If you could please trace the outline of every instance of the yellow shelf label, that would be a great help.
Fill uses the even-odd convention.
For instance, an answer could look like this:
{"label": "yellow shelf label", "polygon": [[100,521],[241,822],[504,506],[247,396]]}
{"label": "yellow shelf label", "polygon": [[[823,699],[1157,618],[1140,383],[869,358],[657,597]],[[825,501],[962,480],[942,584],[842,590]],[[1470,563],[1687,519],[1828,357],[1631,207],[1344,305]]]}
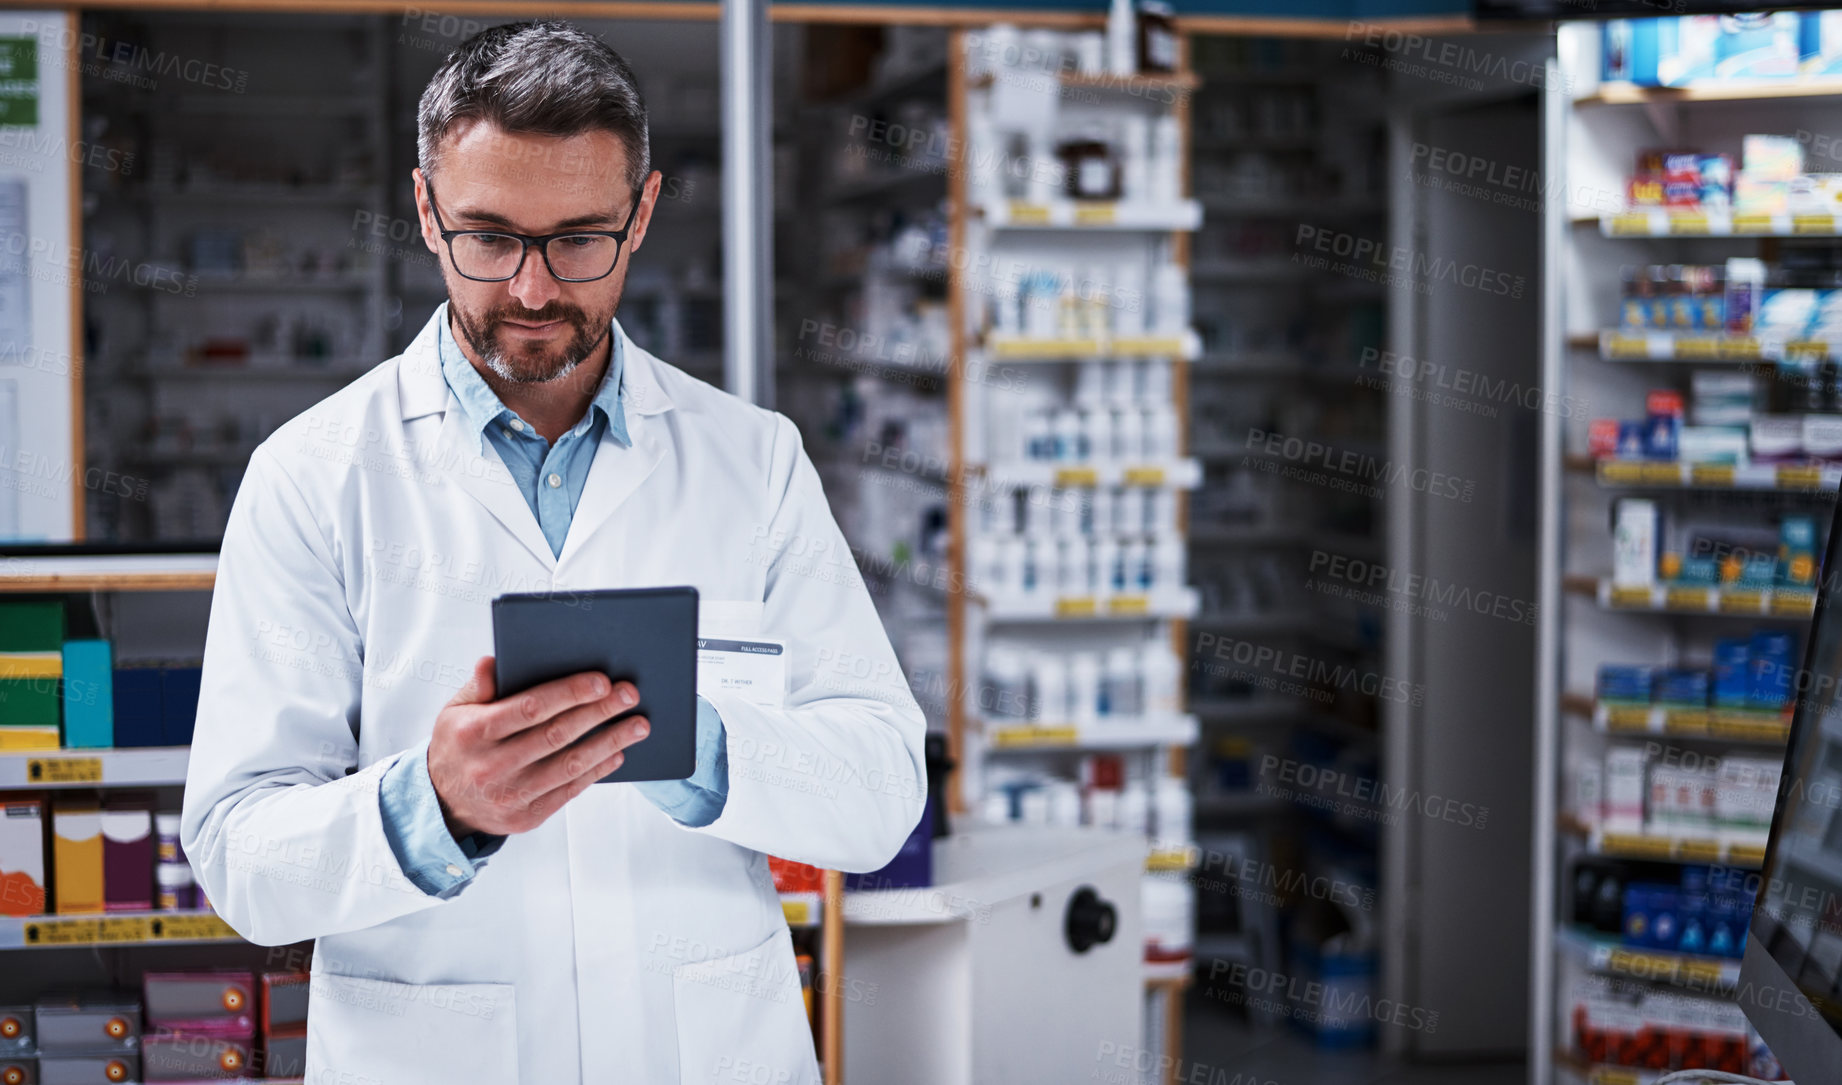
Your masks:
{"label": "yellow shelf label", "polygon": [[1676,960],[1658,954],[1636,951],[1620,947],[1615,947],[1610,950],[1607,961],[1607,970],[1648,978],[1662,977],[1674,974],[1677,966]]}
{"label": "yellow shelf label", "polygon": [[1815,596],[1814,592],[1798,591],[1777,591],[1771,595],[1770,611],[1774,616],[1802,617],[1812,615],[1814,611]]}
{"label": "yellow shelf label", "polygon": [[1694,485],[1708,487],[1732,487],[1736,477],[1736,467],[1728,464],[1707,464],[1699,463],[1691,466],[1690,475],[1691,481]]}
{"label": "yellow shelf label", "polygon": [[1598,465],[1598,476],[1601,483],[1616,485],[1627,485],[1639,482],[1644,476],[1644,469],[1646,465],[1636,461],[1620,460],[1601,460]]}
{"label": "yellow shelf label", "polygon": [[1786,343],[1784,348],[1786,356],[1806,357],[1819,360],[1827,356],[1829,352],[1828,345],[1825,341],[1817,340],[1794,340]]}
{"label": "yellow shelf label", "polygon": [[1718,340],[1705,336],[1679,337],[1675,342],[1675,356],[1681,359],[1712,359],[1719,356],[1720,344]]}
{"label": "yellow shelf label", "polygon": [[1804,213],[1792,215],[1792,233],[1801,235],[1814,234],[1827,234],[1836,232],[1836,217],[1829,213]]}
{"label": "yellow shelf label", "polygon": [[1674,235],[1707,235],[1710,230],[1709,217],[1704,213],[1696,212],[1674,213],[1669,216],[1669,232]]}
{"label": "yellow shelf label", "polygon": [[1775,471],[1776,484],[1779,488],[1792,489],[1815,489],[1821,485],[1821,469],[1815,466],[1781,465]]}
{"label": "yellow shelf label", "polygon": [[1645,337],[1618,335],[1607,335],[1604,342],[1604,353],[1611,358],[1642,358],[1649,356],[1649,344]]}
{"label": "yellow shelf label", "polygon": [[1774,232],[1774,220],[1772,215],[1763,213],[1739,213],[1731,216],[1731,228],[1734,233],[1759,234]]}
{"label": "yellow shelf label", "polygon": [[1042,746],[1062,746],[1076,744],[1079,736],[1075,725],[1046,727],[1028,726],[1016,726],[997,729],[992,733],[993,745],[999,748],[1018,748]]}
{"label": "yellow shelf label", "polygon": [[1113,225],[1118,219],[1117,206],[1114,202],[1099,202],[1097,203],[1077,203],[1074,212],[1074,221],[1076,225],[1087,226]]}
{"label": "yellow shelf label", "polygon": [[1676,462],[1640,463],[1640,480],[1646,484],[1667,486],[1680,485],[1683,475],[1682,466]]}
{"label": "yellow shelf label", "polygon": [[1008,218],[1012,223],[1023,224],[1047,224],[1050,219],[1050,208],[1046,205],[1014,200],[1008,204]]}
{"label": "yellow shelf label", "polygon": [[1624,213],[1612,217],[1610,221],[1610,232],[1615,235],[1647,235],[1651,233],[1650,217],[1645,213]]}
{"label": "yellow shelf label", "polygon": [[177,915],[149,917],[149,937],[153,940],[236,940],[240,936],[220,917],[213,914],[199,915]]}
{"label": "yellow shelf label", "polygon": [[1150,608],[1150,601],[1147,595],[1122,595],[1112,597],[1109,601],[1109,612],[1117,614],[1143,614],[1148,612]]}
{"label": "yellow shelf label", "polygon": [[1606,726],[1608,730],[1624,732],[1647,732],[1650,728],[1650,710],[1648,706],[1607,706],[1605,713]]}
{"label": "yellow shelf label", "polygon": [[1689,610],[1704,611],[1709,609],[1712,601],[1712,595],[1709,588],[1698,586],[1693,587],[1673,587],[1666,590],[1665,605],[1669,610]]}
{"label": "yellow shelf label", "polygon": [[1734,711],[1715,710],[1711,715],[1709,732],[1716,737],[1759,742],[1773,742],[1782,743],[1788,739],[1789,724],[1782,716]]}
{"label": "yellow shelf label", "polygon": [[1635,1071],[1619,1068],[1600,1067],[1593,1070],[1590,1080],[1591,1085],[1640,1085],[1640,1078]]}
{"label": "yellow shelf label", "polygon": [[1708,712],[1704,709],[1668,709],[1664,716],[1664,728],[1667,733],[1683,735],[1697,735],[1706,734],[1708,727]]}
{"label": "yellow shelf label", "polygon": [[1710,986],[1720,983],[1724,978],[1722,965],[1714,962],[1695,960],[1684,960],[1679,962],[1677,973],[1678,978],[1683,981],[1694,982]]}
{"label": "yellow shelf label", "polygon": [[1078,467],[1074,468],[1059,468],[1055,471],[1053,484],[1057,487],[1092,487],[1098,485],[1099,479],[1097,470],[1090,467]]}
{"label": "yellow shelf label", "polygon": [[810,925],[812,921],[811,917],[812,909],[809,902],[804,900],[792,900],[782,899],[782,906],[786,921],[791,926],[803,926]]}
{"label": "yellow shelf label", "polygon": [[1728,850],[1728,859],[1732,864],[1757,867],[1763,865],[1765,849],[1763,845],[1747,844],[1733,845]]}
{"label": "yellow shelf label", "polygon": [[102,758],[92,757],[54,757],[29,759],[27,763],[27,782],[33,784],[76,784],[99,783],[103,780]]}
{"label": "yellow shelf label", "polygon": [[1055,612],[1057,617],[1070,617],[1091,616],[1097,612],[1097,602],[1093,596],[1070,596],[1058,598],[1055,605]]}
{"label": "yellow shelf label", "polygon": [[1755,590],[1736,589],[1722,591],[1719,602],[1720,613],[1737,614],[1756,614],[1763,613],[1765,608],[1765,597],[1763,592]]}
{"label": "yellow shelf label", "polygon": [[137,942],[148,940],[148,917],[125,917],[53,918],[26,922],[23,926],[24,944],[28,946],[56,946]]}
{"label": "yellow shelf label", "polygon": [[1147,859],[1146,866],[1149,871],[1175,871],[1188,869],[1191,864],[1189,851],[1181,849],[1159,849],[1151,852]]}
{"label": "yellow shelf label", "polygon": [[1134,466],[1125,469],[1122,476],[1123,485],[1132,486],[1163,486],[1166,476],[1164,469],[1156,466]]}
{"label": "yellow shelf label", "polygon": [[1653,597],[1652,588],[1641,587],[1615,587],[1611,589],[1609,598],[1611,607],[1626,608],[1651,609]]}
{"label": "yellow shelf label", "polygon": [[1730,360],[1752,359],[1759,357],[1760,349],[1758,341],[1751,336],[1736,336],[1719,339],[1718,357]]}
{"label": "yellow shelf label", "polygon": [[1681,841],[1678,847],[1678,857],[1685,861],[1701,863],[1717,863],[1724,852],[1720,842],[1713,840],[1691,839]]}
{"label": "yellow shelf label", "polygon": [[1184,341],[1179,337],[1126,337],[1113,340],[1111,344],[1111,353],[1117,356],[1176,356],[1184,353]]}
{"label": "yellow shelf label", "polygon": [[1602,848],[1605,853],[1630,857],[1666,859],[1672,856],[1672,841],[1667,838],[1646,836],[1641,834],[1607,833],[1602,837]]}

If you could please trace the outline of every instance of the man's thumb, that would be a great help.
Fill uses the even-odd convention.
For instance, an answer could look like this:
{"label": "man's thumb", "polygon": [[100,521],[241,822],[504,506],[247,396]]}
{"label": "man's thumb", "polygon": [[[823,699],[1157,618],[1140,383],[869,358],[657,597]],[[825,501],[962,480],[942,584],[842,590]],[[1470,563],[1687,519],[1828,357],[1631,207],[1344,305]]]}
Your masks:
{"label": "man's thumb", "polygon": [[449,705],[487,703],[496,699],[494,656],[482,656],[477,662],[469,680],[450,701]]}

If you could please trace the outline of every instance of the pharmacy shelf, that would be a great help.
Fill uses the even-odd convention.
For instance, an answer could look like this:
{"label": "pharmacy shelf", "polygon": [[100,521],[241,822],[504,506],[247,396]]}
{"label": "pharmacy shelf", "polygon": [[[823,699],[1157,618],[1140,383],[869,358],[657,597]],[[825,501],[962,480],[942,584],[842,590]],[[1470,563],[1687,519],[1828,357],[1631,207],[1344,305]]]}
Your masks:
{"label": "pharmacy shelf", "polygon": [[1001,724],[985,720],[982,726],[989,748],[994,751],[1081,750],[1115,750],[1147,748],[1170,745],[1189,745],[1197,740],[1200,727],[1195,715],[1167,715],[1074,724]]}
{"label": "pharmacy shelf", "polygon": [[316,366],[305,364],[281,365],[214,365],[154,367],[131,369],[120,375],[132,379],[155,381],[193,381],[233,383],[260,381],[333,381],[345,383],[363,376],[369,368],[350,365]]}
{"label": "pharmacy shelf", "polygon": [[1180,960],[1170,961],[1144,961],[1144,976],[1146,984],[1183,984],[1188,982],[1193,968],[1193,958],[1185,958]]}
{"label": "pharmacy shelf", "polygon": [[1728,362],[1738,363],[1782,360],[1788,358],[1815,361],[1842,355],[1842,344],[1823,340],[1792,339],[1769,335],[1740,335],[1709,332],[1681,333],[1662,330],[1632,329],[1608,329],[1569,340],[1574,343],[1595,345],[1602,359],[1613,361],[1647,361]]}
{"label": "pharmacy shelf", "polygon": [[1603,826],[1587,823],[1563,814],[1559,820],[1560,831],[1584,838],[1591,853],[1608,857],[1638,860],[1706,864],[1722,864],[1748,869],[1757,869],[1763,865],[1765,846],[1764,840],[1639,832],[1606,831]]}
{"label": "pharmacy shelf", "polygon": [[178,911],[70,916],[0,916],[0,950],[241,942],[241,937],[216,913],[207,909]]}
{"label": "pharmacy shelf", "polygon": [[1574,99],[1574,106],[1641,105],[1720,101],[1768,101],[1778,99],[1842,96],[1842,80],[1834,77],[1802,77],[1791,79],[1695,83],[1678,87],[1647,86],[1621,81],[1601,82],[1592,91]]}
{"label": "pharmacy shelf", "polygon": [[1185,619],[1195,616],[1198,606],[1198,595],[1195,588],[1185,587],[1139,594],[1084,595],[1055,595],[1044,593],[1032,595],[972,596],[973,601],[984,607],[988,621],[999,622],[1091,621],[1102,620]]}
{"label": "pharmacy shelf", "polygon": [[17,789],[181,786],[185,784],[189,746],[83,750],[12,751],[0,752],[0,789]]}
{"label": "pharmacy shelf", "polygon": [[1099,338],[1038,338],[993,332],[985,335],[983,348],[992,359],[1016,362],[1050,362],[1104,360],[1122,358],[1174,358],[1191,361],[1202,354],[1200,336],[1193,328],[1178,334],[1105,339]]}
{"label": "pharmacy shelf", "polygon": [[1842,465],[1822,463],[1731,464],[1625,459],[1593,459],[1581,457],[1570,459],[1568,467],[1594,471],[1600,485],[1612,488],[1777,491],[1813,493],[1836,491],[1842,484]]}
{"label": "pharmacy shelf", "polygon": [[1316,710],[1294,698],[1267,696],[1252,696],[1234,699],[1222,698],[1193,700],[1188,706],[1192,714],[1205,721],[1231,723],[1249,723],[1288,719]]}
{"label": "pharmacy shelf", "polygon": [[214,553],[186,554],[150,554],[43,556],[0,556],[0,592],[60,592],[136,590],[212,590],[218,556]]}
{"label": "pharmacy shelf", "polygon": [[1165,872],[1186,871],[1196,868],[1200,861],[1201,851],[1197,845],[1192,844],[1182,847],[1153,847],[1146,857],[1145,864],[1147,872]]}
{"label": "pharmacy shelf", "polygon": [[1727,588],[1692,585],[1617,586],[1608,578],[1575,577],[1566,577],[1563,586],[1569,593],[1593,597],[1601,608],[1611,610],[1678,614],[1711,615],[1803,621],[1814,615],[1815,591],[1807,589]]}
{"label": "pharmacy shelf", "polygon": [[823,894],[819,892],[783,892],[779,894],[783,911],[786,921],[790,927],[820,927],[823,908]]}
{"label": "pharmacy shelf", "polygon": [[1573,715],[1590,721],[1595,731],[1609,735],[1639,735],[1711,740],[1782,747],[1788,739],[1792,717],[1781,711],[1672,706],[1597,701],[1589,695],[1570,693],[1562,696],[1562,709]]}
{"label": "pharmacy shelf", "polygon": [[1556,946],[1594,972],[1642,980],[1689,986],[1701,991],[1730,989],[1738,983],[1741,962],[1737,959],[1624,946],[1615,938],[1564,926],[1556,932]]}
{"label": "pharmacy shelf", "polygon": [[1203,612],[1197,614],[1193,623],[1196,628],[1218,632],[1263,633],[1268,634],[1301,633],[1321,628],[1326,624],[1321,616],[1303,610],[1297,611]]}
{"label": "pharmacy shelf", "polygon": [[986,481],[999,488],[1046,486],[1064,488],[1121,487],[1165,487],[1191,490],[1202,483],[1201,462],[1191,457],[1151,461],[1102,461],[1068,462],[1015,460],[998,462],[976,467]]}
{"label": "pharmacy shelf", "polygon": [[1602,236],[1610,238],[1725,237],[1842,237],[1842,213],[1831,211],[1790,213],[1738,212],[1719,210],[1677,210],[1649,208],[1599,216],[1599,228]]}
{"label": "pharmacy shelf", "polygon": [[1276,796],[1249,791],[1235,794],[1211,793],[1198,794],[1194,800],[1194,815],[1199,819],[1209,818],[1220,819],[1252,817],[1281,811],[1289,807],[1289,802]]}
{"label": "pharmacy shelf", "polygon": [[988,226],[998,229],[1099,229],[1156,231],[1160,232],[1197,230],[1202,223],[1202,204],[1190,198],[1169,203],[1142,201],[1104,201],[1061,199],[1046,203],[1012,200],[985,203],[976,209]]}

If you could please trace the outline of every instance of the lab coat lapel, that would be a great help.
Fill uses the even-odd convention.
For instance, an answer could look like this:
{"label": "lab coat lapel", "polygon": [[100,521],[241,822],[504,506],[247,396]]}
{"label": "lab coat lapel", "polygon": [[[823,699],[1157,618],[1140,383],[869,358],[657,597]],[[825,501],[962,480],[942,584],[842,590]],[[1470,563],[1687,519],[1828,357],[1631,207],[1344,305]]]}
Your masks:
{"label": "lab coat lapel", "polygon": [[556,560],[536,518],[496,450],[477,433],[468,434],[464,410],[441,374],[437,344],[438,322],[446,318],[445,302],[402,356],[399,371],[399,392],[403,422],[438,410],[444,412],[433,449],[419,457],[432,478],[452,484],[478,502],[547,568],[554,568]]}
{"label": "lab coat lapel", "polygon": [[607,429],[603,432],[558,559],[559,564],[570,561],[610,517],[651,475],[666,454],[666,425],[658,416],[673,406],[657,379],[657,360],[626,338],[623,330],[622,410],[626,418],[630,445],[624,448]]}

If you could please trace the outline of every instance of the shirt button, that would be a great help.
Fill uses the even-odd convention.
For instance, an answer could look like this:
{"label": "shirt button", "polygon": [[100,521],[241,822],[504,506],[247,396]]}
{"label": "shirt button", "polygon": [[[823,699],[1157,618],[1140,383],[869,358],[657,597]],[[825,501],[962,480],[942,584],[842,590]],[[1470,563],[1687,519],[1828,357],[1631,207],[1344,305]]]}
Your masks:
{"label": "shirt button", "polygon": [[449,864],[446,868],[446,873],[452,876],[457,877],[461,876],[463,872],[457,865]]}
{"label": "shirt button", "polygon": [[555,488],[560,487],[562,480],[559,474],[553,473],[549,475],[547,480],[550,487]]}
{"label": "shirt button", "polygon": [[515,418],[509,423],[512,429],[519,432],[523,432],[525,428],[525,424],[520,420]]}

